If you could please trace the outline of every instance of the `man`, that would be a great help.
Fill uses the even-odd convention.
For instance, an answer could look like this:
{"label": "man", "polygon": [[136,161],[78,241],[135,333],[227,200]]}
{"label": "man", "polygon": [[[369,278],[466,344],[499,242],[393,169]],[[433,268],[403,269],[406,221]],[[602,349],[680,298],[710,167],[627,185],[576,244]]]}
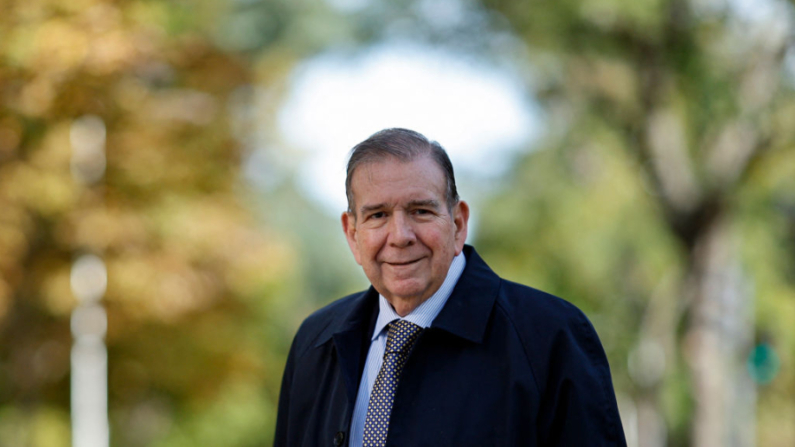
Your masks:
{"label": "man", "polygon": [[466,242],[469,206],[458,198],[452,166],[443,148],[418,133],[403,129],[387,129],[371,136],[353,149],[348,164],[346,186],[349,208],[342,216],[342,227],[354,257],[372,284],[369,290],[340,299],[309,316],[296,334],[284,372],[274,446],[521,446],[625,446],[625,442],[606,359],[596,333],[584,315],[571,304],[540,291],[498,278]]}

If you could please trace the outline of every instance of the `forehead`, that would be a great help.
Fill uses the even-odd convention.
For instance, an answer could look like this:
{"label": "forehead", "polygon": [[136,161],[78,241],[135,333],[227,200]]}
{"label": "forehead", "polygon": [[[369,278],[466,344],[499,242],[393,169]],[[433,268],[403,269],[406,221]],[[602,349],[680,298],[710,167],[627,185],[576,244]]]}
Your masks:
{"label": "forehead", "polygon": [[411,200],[416,199],[440,199],[444,196],[446,189],[446,180],[441,168],[430,156],[422,156],[412,160],[403,161],[393,157],[366,163],[357,167],[352,176],[351,183],[351,189],[358,206],[364,205],[361,201],[381,201],[401,199]]}

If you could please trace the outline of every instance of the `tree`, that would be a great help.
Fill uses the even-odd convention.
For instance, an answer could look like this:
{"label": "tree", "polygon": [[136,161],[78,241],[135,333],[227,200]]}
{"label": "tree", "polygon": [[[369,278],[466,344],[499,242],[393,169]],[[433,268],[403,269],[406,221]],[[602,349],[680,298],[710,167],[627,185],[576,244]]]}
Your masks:
{"label": "tree", "polygon": [[[245,153],[231,113],[241,110],[241,88],[277,68],[266,63],[259,73],[241,48],[220,47],[213,38],[212,19],[224,13],[224,3],[84,0],[75,2],[3,1],[0,22],[0,383],[0,445],[69,446],[70,314],[77,304],[69,285],[73,261],[84,253],[99,256],[107,267],[108,285],[104,300],[108,318],[110,416],[113,446],[224,444],[249,445],[270,441],[281,371],[295,317],[283,298],[300,296],[299,267],[294,250],[295,238],[265,227],[251,212],[239,173]],[[273,40],[258,41],[258,55],[269,56],[266,50],[281,51],[283,65],[293,60]]]}
{"label": "tree", "polygon": [[[755,437],[760,445],[790,445],[795,438],[777,428],[775,440],[764,427],[792,425],[771,409],[792,408],[793,374],[782,373],[758,395],[746,369],[746,359],[758,341],[772,340],[784,371],[792,367],[795,339],[787,324],[795,315],[792,208],[795,203],[795,155],[791,122],[793,98],[792,74],[786,67],[792,39],[792,10],[789,4],[765,2],[775,15],[747,20],[731,3],[716,5],[681,0],[629,2],[568,1],[527,3],[504,0],[485,0],[484,5],[501,14],[527,46],[532,80],[530,85],[545,108],[550,131],[536,149],[524,158],[484,217],[479,241],[487,258],[516,276],[574,300],[591,315],[608,348],[619,390],[632,397],[639,429],[639,445],[691,445],[696,446],[753,445]],[[624,422],[633,431],[632,417]]]}

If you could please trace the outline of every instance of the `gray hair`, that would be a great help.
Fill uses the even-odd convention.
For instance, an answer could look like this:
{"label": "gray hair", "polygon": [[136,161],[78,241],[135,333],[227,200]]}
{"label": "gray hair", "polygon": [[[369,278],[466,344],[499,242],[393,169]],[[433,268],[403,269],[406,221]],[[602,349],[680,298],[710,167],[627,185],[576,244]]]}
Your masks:
{"label": "gray hair", "polygon": [[428,139],[420,133],[411,130],[399,128],[392,128],[379,131],[357,145],[352,149],[347,166],[347,173],[345,185],[348,204],[348,212],[355,214],[355,206],[353,194],[351,187],[352,178],[356,168],[363,164],[382,161],[389,157],[393,157],[403,162],[409,162],[427,154],[440,167],[445,176],[446,184],[445,202],[450,212],[459,199],[455,181],[453,166],[446,152],[439,143]]}

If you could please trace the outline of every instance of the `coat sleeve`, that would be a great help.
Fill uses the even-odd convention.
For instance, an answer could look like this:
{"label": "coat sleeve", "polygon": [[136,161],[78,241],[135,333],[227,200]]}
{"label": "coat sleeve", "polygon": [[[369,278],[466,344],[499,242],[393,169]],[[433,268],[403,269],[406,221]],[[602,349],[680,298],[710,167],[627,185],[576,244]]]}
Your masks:
{"label": "coat sleeve", "polygon": [[294,340],[288,356],[283,376],[279,399],[276,426],[273,447],[287,447],[291,445],[290,432],[290,401],[293,375],[295,366],[296,348],[297,340]]}
{"label": "coat sleeve", "polygon": [[549,353],[548,373],[539,416],[539,445],[554,446],[625,447],[626,443],[619,415],[608,364],[603,348],[593,327],[583,314],[578,311],[568,321],[567,325],[555,333]]}

